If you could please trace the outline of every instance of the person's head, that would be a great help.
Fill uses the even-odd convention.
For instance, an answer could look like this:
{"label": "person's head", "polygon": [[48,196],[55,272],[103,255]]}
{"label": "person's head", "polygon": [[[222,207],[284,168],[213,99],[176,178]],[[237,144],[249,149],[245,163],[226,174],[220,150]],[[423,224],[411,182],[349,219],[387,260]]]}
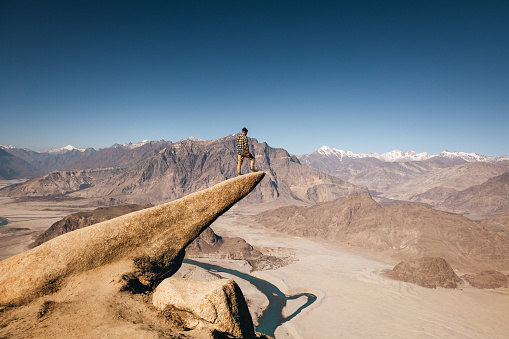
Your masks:
{"label": "person's head", "polygon": [[248,131],[248,129],[244,127],[242,130],[242,134],[245,135],[247,135]]}

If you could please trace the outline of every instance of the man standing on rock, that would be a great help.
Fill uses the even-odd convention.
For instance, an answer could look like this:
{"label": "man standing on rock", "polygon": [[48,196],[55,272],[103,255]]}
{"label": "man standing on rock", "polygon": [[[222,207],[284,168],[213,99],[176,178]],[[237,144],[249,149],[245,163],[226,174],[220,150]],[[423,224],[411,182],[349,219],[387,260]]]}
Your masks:
{"label": "man standing on rock", "polygon": [[251,171],[253,172],[257,172],[257,171],[254,167],[255,163],[255,159],[253,155],[249,152],[249,147],[247,135],[248,131],[248,129],[244,127],[242,130],[242,133],[238,136],[236,141],[238,157],[238,167],[237,167],[239,176],[240,175],[242,175],[241,170],[241,166],[243,162],[244,157],[245,157],[251,160]]}

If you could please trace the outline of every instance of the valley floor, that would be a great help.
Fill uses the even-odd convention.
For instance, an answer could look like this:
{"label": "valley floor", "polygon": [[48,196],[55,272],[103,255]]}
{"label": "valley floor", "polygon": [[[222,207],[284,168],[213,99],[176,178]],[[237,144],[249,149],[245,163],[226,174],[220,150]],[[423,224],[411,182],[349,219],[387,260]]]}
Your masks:
{"label": "valley floor", "polygon": [[380,275],[385,270],[392,269],[395,264],[383,258],[374,261],[373,256],[333,247],[305,239],[285,236],[263,228],[251,220],[243,217],[238,209],[222,216],[211,226],[218,235],[241,237],[257,248],[279,248],[283,252],[293,252],[296,259],[294,263],[279,269],[254,273],[254,275],[269,281],[285,292],[311,291],[318,296],[319,300],[276,331],[276,338],[428,338],[506,338],[509,331],[509,289],[480,290],[464,285],[460,290],[428,289],[416,285],[391,280]]}
{"label": "valley floor", "polygon": [[[276,338],[304,338],[308,339],[339,338],[506,338],[509,331],[509,289],[481,290],[466,286],[456,290],[438,289],[428,289],[415,285],[391,280],[380,275],[385,270],[393,269],[396,262],[367,253],[332,246],[301,238],[286,236],[264,228],[247,218],[251,212],[244,207],[234,208],[214,222],[212,227],[217,234],[230,237],[238,236],[268,254],[280,253],[293,255],[296,260],[290,265],[274,270],[255,272],[255,275],[272,283],[284,292],[291,293],[308,291],[317,295],[318,300],[276,331]],[[23,251],[36,235],[67,214],[75,212],[75,206],[19,204],[9,198],[0,198],[0,216],[9,218],[9,224],[0,228],[0,260]],[[266,300],[261,295],[259,302],[255,300],[250,304],[256,308],[254,314],[260,314]],[[257,293],[245,283],[241,286],[248,298],[257,299]],[[289,305],[289,313],[300,305],[295,303]],[[239,265],[238,271],[246,270]]]}

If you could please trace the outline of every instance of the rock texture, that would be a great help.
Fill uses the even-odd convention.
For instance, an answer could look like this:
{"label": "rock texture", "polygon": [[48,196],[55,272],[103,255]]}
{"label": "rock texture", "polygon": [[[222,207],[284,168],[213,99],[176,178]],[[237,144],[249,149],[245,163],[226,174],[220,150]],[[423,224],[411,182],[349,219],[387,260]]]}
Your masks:
{"label": "rock texture", "polygon": [[128,268],[123,276],[126,288],[134,290],[150,289],[163,279],[176,271],[180,265],[185,248],[207,227],[219,216],[254,189],[264,176],[263,171],[228,180],[208,189],[190,195],[178,200],[158,206],[135,212],[62,235],[28,251],[9,258],[0,262],[0,305],[14,305],[23,303],[43,294],[56,290],[61,286],[62,280],[71,275],[118,262]]}
{"label": "rock texture", "polygon": [[106,207],[100,207],[92,211],[80,212],[74,213],[67,216],[55,223],[47,230],[36,238],[33,244],[30,245],[31,248],[35,247],[60,235],[98,223],[118,217],[122,215],[147,208],[152,207],[153,206],[149,203],[143,204],[124,204]]}
{"label": "rock texture", "polygon": [[[255,338],[254,328],[253,323],[246,320],[251,318],[250,313],[243,295],[236,283],[230,279],[222,279],[205,282],[182,278],[167,278],[156,289],[153,295],[153,304],[159,309],[163,311],[170,309],[173,314],[177,313],[186,325],[190,327],[197,327],[197,323],[204,322],[209,323],[207,327],[212,328],[220,332],[229,334],[235,338],[243,338],[248,339]],[[175,308],[186,312],[176,312]]]}
{"label": "rock texture", "polygon": [[[284,266],[292,260],[289,257],[283,258],[263,254],[241,238],[222,237],[214,233],[214,232],[209,226],[186,248],[186,257],[192,258],[205,257],[225,259],[238,259],[247,260],[255,270],[273,269],[279,267]],[[132,212],[151,207],[153,206],[149,203],[143,204],[126,204],[104,207],[100,207],[91,211],[73,213],[56,222],[47,230],[38,236],[30,246],[32,248],[63,234],[123,215]]]}
{"label": "rock texture", "polygon": [[258,270],[275,269],[286,265],[292,261],[292,257],[278,257],[270,255],[266,255],[254,248],[242,238],[236,237],[232,238],[228,237],[222,237],[218,235],[209,227],[186,248],[186,257],[191,258],[212,258],[242,260],[247,260],[254,270]]}
{"label": "rock texture", "polygon": [[439,256],[444,258],[456,268],[462,268],[471,271],[490,269],[506,270],[509,265],[509,244],[505,238],[474,221],[460,215],[442,212],[423,206],[404,204],[388,206],[379,206],[368,194],[358,194],[339,199],[333,202],[320,203],[310,207],[290,206],[264,212],[252,218],[267,227],[293,235],[322,239],[372,250],[381,251],[399,260],[408,260],[418,257]]}
{"label": "rock texture", "polygon": [[435,288],[440,287],[454,289],[461,283],[461,279],[456,275],[451,267],[443,258],[433,257],[426,257],[415,260],[400,262],[394,269],[386,273],[387,276],[393,279],[416,284],[428,288]]}
{"label": "rock texture", "polygon": [[461,277],[468,282],[472,286],[481,289],[487,289],[506,288],[508,287],[507,278],[504,274],[498,271],[491,270],[488,270],[473,274],[466,274]]}
{"label": "rock texture", "polygon": [[452,194],[441,204],[440,208],[449,211],[466,215],[472,215],[479,216],[504,214],[509,212],[509,171],[492,178],[481,184],[472,186],[465,190]]}
{"label": "rock texture", "polygon": [[509,214],[501,215],[480,220],[479,221],[480,225],[485,228],[495,232],[506,238],[509,242]]}

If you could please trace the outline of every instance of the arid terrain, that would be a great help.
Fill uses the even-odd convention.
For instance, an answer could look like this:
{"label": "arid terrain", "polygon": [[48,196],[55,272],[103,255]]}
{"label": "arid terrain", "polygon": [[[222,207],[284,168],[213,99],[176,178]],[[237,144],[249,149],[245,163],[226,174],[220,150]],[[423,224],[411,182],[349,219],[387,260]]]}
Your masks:
{"label": "arid terrain", "polygon": [[[394,337],[505,338],[508,331],[509,215],[507,175],[509,163],[506,157],[494,159],[475,155],[446,153],[434,156],[392,152],[388,160],[381,156],[341,153],[341,158],[333,158],[329,151],[298,158],[285,151],[251,139],[251,145],[257,155],[257,167],[265,171],[266,177],[247,197],[218,219],[187,247],[186,257],[247,273],[271,283],[289,295],[308,291],[318,299],[275,331],[275,338],[357,338]],[[0,227],[0,261],[56,237],[132,211],[174,200],[234,177],[233,136],[215,140],[185,140],[181,142],[147,142],[135,147],[118,145],[100,150],[74,151],[57,155],[46,155],[19,149],[9,149],[18,159],[5,155],[12,166],[4,172],[11,176],[30,174],[31,180],[19,178],[1,181],[0,216],[8,220],[8,224]],[[209,271],[185,263],[174,276],[212,282],[220,278],[233,278],[243,291],[253,321],[256,325],[268,305],[268,297],[246,280],[227,273]],[[113,300],[113,309],[120,303],[131,305],[124,318],[150,326],[163,326],[155,312],[144,310],[140,299]],[[54,305],[42,303],[33,311],[53,312],[51,317],[42,315],[34,324],[56,328]],[[303,305],[303,299],[289,300],[282,313],[289,315]],[[87,324],[75,320],[83,333],[108,333],[106,328],[87,331]],[[147,328],[134,326],[118,332],[128,336],[134,330],[147,335]],[[106,281],[107,268],[94,273],[88,278]],[[79,292],[83,297],[98,286],[92,284]],[[206,333],[188,331],[191,337],[206,338]],[[38,334],[44,336],[44,326]],[[62,312],[61,321],[67,321]]]}
{"label": "arid terrain", "polygon": [[[508,288],[483,290],[475,288],[464,282],[456,289],[451,290],[442,288],[430,289],[384,277],[383,273],[392,269],[399,262],[395,258],[375,252],[364,250],[339,243],[335,244],[321,239],[312,240],[275,231],[258,223],[250,217],[259,212],[241,207],[234,207],[232,211],[219,218],[212,226],[217,234],[227,238],[241,237],[262,253],[293,259],[291,263],[279,268],[253,272],[252,274],[273,283],[286,293],[309,291],[318,296],[318,301],[276,331],[276,338],[330,338],[353,337],[373,338],[382,336],[400,338],[434,336],[456,338],[504,338],[508,330],[509,296]],[[11,211],[23,216],[44,216],[45,227],[37,226],[32,229],[35,221],[20,218],[7,227],[31,229],[18,245],[2,255],[7,256],[23,250],[52,222],[60,219],[58,212],[66,215],[73,207],[64,204],[59,212],[56,204],[29,203],[22,210],[20,205],[2,204],[4,213]],[[266,298],[248,283],[236,278],[247,300],[255,320],[266,306]],[[218,279],[185,264],[176,275],[201,280]],[[219,265],[247,272],[251,270],[245,260],[207,259]],[[146,321],[151,315],[141,318],[134,313],[125,313],[126,317]],[[127,299],[119,302],[126,303],[140,312],[139,305]],[[87,331],[87,326],[74,319],[77,327]],[[2,248],[10,243],[11,239],[2,237]],[[201,333],[189,332],[191,336],[200,337]],[[38,323],[43,325],[47,318],[41,317]],[[457,275],[467,273],[456,268]],[[128,328],[121,333],[132,333]],[[41,211],[51,207],[52,211]],[[497,218],[488,222],[496,223]],[[19,208],[14,211],[10,206]]]}

